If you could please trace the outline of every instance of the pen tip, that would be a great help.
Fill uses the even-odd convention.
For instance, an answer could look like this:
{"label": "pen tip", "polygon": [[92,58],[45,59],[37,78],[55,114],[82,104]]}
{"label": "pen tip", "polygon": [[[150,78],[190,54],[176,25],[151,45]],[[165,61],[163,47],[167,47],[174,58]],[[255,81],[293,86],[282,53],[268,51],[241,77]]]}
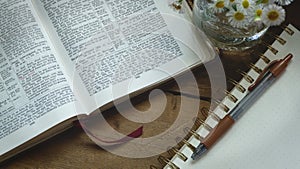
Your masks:
{"label": "pen tip", "polygon": [[293,57],[293,54],[290,53],[284,58],[285,62],[289,62]]}
{"label": "pen tip", "polygon": [[191,158],[194,160],[196,160],[200,158],[207,150],[207,149],[204,144],[201,143],[195,150],[192,155]]}

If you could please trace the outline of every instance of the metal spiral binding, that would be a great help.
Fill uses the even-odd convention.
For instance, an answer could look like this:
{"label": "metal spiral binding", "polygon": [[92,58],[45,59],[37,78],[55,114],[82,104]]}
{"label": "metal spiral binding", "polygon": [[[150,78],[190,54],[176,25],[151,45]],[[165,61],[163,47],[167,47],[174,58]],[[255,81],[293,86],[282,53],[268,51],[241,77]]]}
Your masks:
{"label": "metal spiral binding", "polygon": [[229,99],[230,100],[234,103],[236,103],[238,100],[236,97],[227,90],[225,90],[225,93]]}
{"label": "metal spiral binding", "polygon": [[249,67],[250,65],[250,69],[251,68],[256,72],[259,74],[260,74],[264,71],[263,70],[259,68],[252,63],[250,63]]}
{"label": "metal spiral binding", "polygon": [[167,165],[171,167],[173,169],[180,169],[180,168],[168,159],[163,156],[160,155],[158,158],[158,160],[161,164],[162,165],[166,164]]}
{"label": "metal spiral binding", "polygon": [[[218,116],[212,111],[208,109],[201,109],[201,114],[203,115],[205,119],[209,116],[213,118],[217,121],[220,121],[221,120],[219,116]],[[195,117],[193,120],[195,124]]]}
{"label": "metal spiral binding", "polygon": [[262,42],[275,56],[278,52],[278,50],[274,48],[270,45],[263,41]]}
{"label": "metal spiral binding", "polygon": [[280,44],[285,45],[286,42],[287,41],[277,35],[274,34],[270,32],[267,32],[267,36],[268,35],[272,37],[277,40]]}
{"label": "metal spiral binding", "polygon": [[269,64],[271,62],[269,58],[268,58],[263,54],[261,54],[259,55],[262,60],[267,64]]}
{"label": "metal spiral binding", "polygon": [[250,76],[250,75],[243,71],[239,70],[237,72],[241,74],[245,80],[249,83],[253,83],[255,81],[253,77]]}
{"label": "metal spiral binding", "polygon": [[177,137],[176,139],[177,143],[181,143],[185,144],[188,148],[190,148],[192,152],[194,152],[196,148],[185,139],[183,138]]}
{"label": "metal spiral binding", "polygon": [[211,117],[215,119],[216,121],[220,121],[222,119],[220,117],[216,115],[213,111],[209,110],[210,116]]}
{"label": "metal spiral binding", "polygon": [[241,93],[245,93],[246,91],[246,89],[240,84],[235,80],[233,79],[229,79],[230,83],[232,83]]}
{"label": "metal spiral binding", "polygon": [[196,138],[197,140],[202,141],[205,139],[201,136],[194,130],[187,127],[184,129],[184,131],[186,134],[190,134]]}
{"label": "metal spiral binding", "polygon": [[286,25],[281,25],[281,28],[290,35],[292,36],[295,32]]}
{"label": "metal spiral binding", "polygon": [[168,152],[171,157],[172,153],[172,152],[179,156],[179,157],[181,160],[186,161],[188,159],[187,156],[186,156],[176,148],[174,147],[169,147],[167,152]]}
{"label": "metal spiral binding", "polygon": [[198,117],[194,117],[196,118],[193,118],[194,123],[195,123],[199,126],[203,125],[203,127],[209,131],[211,131],[213,128],[207,124],[206,124],[204,120],[203,120]]}
{"label": "metal spiral binding", "polygon": [[228,107],[223,103],[219,100],[215,99],[212,99],[213,101],[214,102],[226,112],[229,112],[230,111],[229,107]]}
{"label": "metal spiral binding", "polygon": [[[167,151],[170,156],[174,155],[174,154],[178,156],[181,160],[186,161],[187,161],[188,157],[177,148],[173,147],[168,147]],[[158,158],[159,163],[162,165],[167,165],[173,169],[179,169],[179,167],[170,160],[165,157],[161,155]],[[201,113],[204,117],[205,119],[209,116],[217,121],[221,121],[221,118],[212,111],[208,109],[204,110],[205,109],[201,109]],[[196,148],[184,138],[177,137],[176,140],[178,144],[179,148],[180,147],[184,144],[193,152],[194,152]],[[186,134],[189,134],[201,142],[205,139],[204,138],[194,130],[190,128],[187,127],[183,129]],[[194,123],[197,124],[198,127],[202,126],[209,131],[213,130],[213,128],[207,124],[206,123],[206,122],[198,117],[194,117],[196,118],[193,118]],[[233,84],[236,89],[242,93],[244,93],[247,91],[245,87],[240,84],[240,83],[233,79],[229,79],[229,82]],[[243,78],[249,83],[253,83],[255,80],[254,78],[244,71],[239,70],[236,72],[240,73]],[[227,106],[221,101],[216,99],[212,99],[212,101],[222,108],[225,112],[229,112],[230,108]],[[232,94],[232,93],[227,90],[224,91],[228,99],[235,103],[238,101],[238,98]],[[249,64],[250,68],[254,70],[256,73],[261,74],[263,70],[252,63]],[[263,54],[259,54],[260,59],[262,59],[268,65],[271,61],[268,57]],[[286,41],[278,36],[272,36],[283,45],[287,42]],[[269,45],[265,45],[275,54],[279,53],[276,49]],[[295,32],[286,26],[284,30],[291,35]],[[158,169],[155,165],[150,165],[150,169]]]}

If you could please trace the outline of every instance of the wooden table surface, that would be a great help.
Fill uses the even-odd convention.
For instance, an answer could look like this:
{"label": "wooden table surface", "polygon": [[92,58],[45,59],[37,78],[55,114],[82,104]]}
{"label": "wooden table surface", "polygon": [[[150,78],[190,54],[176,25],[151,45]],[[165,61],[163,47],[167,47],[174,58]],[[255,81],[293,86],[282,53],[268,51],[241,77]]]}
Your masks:
{"label": "wooden table surface", "polygon": [[[157,156],[146,158],[136,159],[132,159],[118,156],[108,152],[94,144],[82,129],[74,127],[69,130],[54,137],[16,156],[0,166],[0,168],[96,168],[115,169],[120,168],[124,169],[143,168],[149,168],[151,164],[161,168],[160,164],[157,160]],[[180,107],[180,97],[177,92],[180,92],[177,87],[175,82],[171,82],[158,88],[170,91],[166,93],[168,101],[167,108],[161,116],[153,122],[144,125],[144,133],[142,137],[152,136],[160,133],[170,126],[176,117],[176,112]],[[223,64],[227,79],[231,78],[237,80],[241,79],[242,77],[236,70],[242,70],[246,71],[250,68],[248,63],[254,63],[258,58],[258,54],[259,52],[263,53],[266,49],[266,47],[259,45],[249,50],[241,52],[221,52],[220,57]],[[110,124],[111,126],[120,131],[126,133],[131,129],[140,125],[129,121],[115,111],[112,109],[104,112],[106,119]],[[210,85],[209,78],[204,67],[203,66],[195,69],[193,72],[197,80],[199,90],[202,96],[210,97]],[[300,1],[296,1],[286,7],[287,11],[287,16],[286,23],[291,23],[299,29],[300,29],[300,22],[297,14],[296,13],[297,7],[300,7]],[[134,106],[139,110],[147,110],[150,106],[148,101],[143,96],[133,99],[137,102]],[[210,103],[204,101],[199,108],[199,112],[210,106]],[[271,28],[269,31],[279,34],[281,30],[278,28]],[[188,95],[186,96],[181,96],[191,100],[195,99],[192,95]],[[230,89],[234,86],[227,81],[227,88]],[[265,41],[272,42],[271,38],[265,37]],[[154,100],[159,102],[161,98],[155,98]],[[186,87],[189,87],[189,82],[187,79]],[[163,153],[164,156],[169,157],[168,153]]]}

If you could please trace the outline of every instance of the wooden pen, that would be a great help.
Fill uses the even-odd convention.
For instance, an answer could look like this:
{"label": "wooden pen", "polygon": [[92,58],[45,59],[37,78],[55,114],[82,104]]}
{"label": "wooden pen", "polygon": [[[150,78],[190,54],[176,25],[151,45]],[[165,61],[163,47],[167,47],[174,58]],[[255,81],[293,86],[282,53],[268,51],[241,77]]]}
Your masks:
{"label": "wooden pen", "polygon": [[248,88],[248,92],[246,96],[222,119],[218,124],[205,138],[197,147],[193,153],[191,157],[194,160],[199,159],[207,150],[211,148],[214,144],[225,132],[229,130],[236,120],[243,115],[246,111],[262,94],[277,78],[285,69],[291,60],[293,56],[292,54],[288,54],[284,59],[276,60],[270,63],[262,72],[255,82]]}

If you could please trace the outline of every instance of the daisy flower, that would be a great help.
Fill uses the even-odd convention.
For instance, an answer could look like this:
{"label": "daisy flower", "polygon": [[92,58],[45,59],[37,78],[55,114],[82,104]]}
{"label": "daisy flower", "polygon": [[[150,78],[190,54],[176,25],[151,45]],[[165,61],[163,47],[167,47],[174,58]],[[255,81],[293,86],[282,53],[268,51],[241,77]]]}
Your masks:
{"label": "daisy flower", "polygon": [[263,8],[262,16],[262,20],[265,25],[270,26],[274,26],[279,25],[284,21],[285,17],[285,11],[282,7],[275,4],[271,4]]}
{"label": "daisy flower", "polygon": [[253,11],[255,12],[253,12],[254,18],[254,22],[258,29],[262,29],[264,26],[264,25],[261,18],[262,16],[263,9],[263,5],[259,4],[255,6]]}
{"label": "daisy flower", "polygon": [[246,13],[246,15],[253,17],[254,10],[255,4],[256,3],[252,0],[239,0],[237,3],[236,9],[237,8],[243,9]]}
{"label": "daisy flower", "polygon": [[275,0],[275,2],[276,2],[280,5],[288,5],[292,2],[294,1],[292,0]]}
{"label": "daisy flower", "polygon": [[212,4],[211,3],[210,7],[214,13],[220,13],[225,11],[226,9],[227,3],[225,3],[229,1],[221,0],[214,0]]}
{"label": "daisy flower", "polygon": [[261,20],[261,18],[263,10],[263,6],[261,4],[254,6],[254,10],[253,8],[254,14],[254,20],[256,21]]}
{"label": "daisy flower", "polygon": [[237,11],[233,10],[230,11],[225,15],[229,17],[229,22],[233,27],[240,28],[244,28],[249,25],[250,22],[246,12],[245,11],[245,10],[237,8],[239,9],[235,10]]}
{"label": "daisy flower", "polygon": [[239,2],[242,7],[246,10],[249,10],[254,7],[255,4],[254,3],[252,0],[242,0]]}

